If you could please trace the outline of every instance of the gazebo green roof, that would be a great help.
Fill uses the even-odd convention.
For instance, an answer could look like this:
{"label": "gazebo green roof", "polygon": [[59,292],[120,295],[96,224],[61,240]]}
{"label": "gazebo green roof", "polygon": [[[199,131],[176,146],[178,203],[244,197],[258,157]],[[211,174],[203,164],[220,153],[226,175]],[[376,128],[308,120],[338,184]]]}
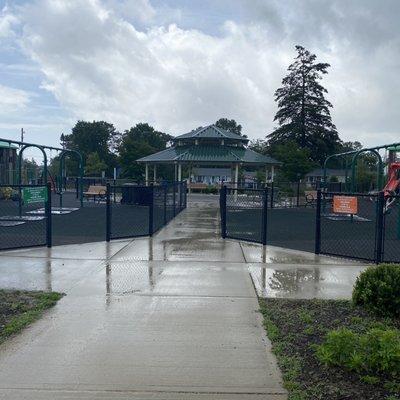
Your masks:
{"label": "gazebo green roof", "polygon": [[239,147],[203,145],[192,146],[182,146],[172,147],[157,153],[142,158],[136,161],[143,163],[170,163],[174,162],[187,163],[224,164],[231,163],[238,163],[258,165],[272,164],[273,165],[278,165],[281,163],[268,156],[260,154],[252,150],[243,147]]}
{"label": "gazebo green roof", "polygon": [[224,139],[228,141],[238,141],[244,143],[248,143],[249,140],[247,138],[220,128],[214,125],[208,125],[210,126],[202,127],[198,128],[188,133],[183,134],[174,138],[174,142],[190,139]]}
{"label": "gazebo green roof", "polygon": [[211,125],[204,128],[199,128],[188,133],[178,136],[173,139],[173,146],[157,153],[136,160],[140,163],[157,164],[197,164],[220,165],[232,164],[263,165],[280,165],[281,163],[271,157],[260,154],[246,147],[248,140],[247,138]]}

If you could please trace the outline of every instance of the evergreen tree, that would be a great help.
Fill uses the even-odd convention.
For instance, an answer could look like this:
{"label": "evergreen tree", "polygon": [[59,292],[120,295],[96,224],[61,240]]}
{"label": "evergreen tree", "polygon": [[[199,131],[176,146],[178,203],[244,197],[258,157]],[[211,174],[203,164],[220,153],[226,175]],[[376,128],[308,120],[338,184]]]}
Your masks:
{"label": "evergreen tree", "polygon": [[268,137],[270,146],[285,144],[289,141],[294,141],[302,148],[309,150],[311,160],[322,164],[325,158],[337,150],[341,143],[335,126],[332,122],[330,111],[332,105],[325,97],[327,91],[319,82],[324,74],[327,74],[327,70],[330,65],[326,63],[316,63],[316,55],[312,54],[302,46],[295,46],[298,54],[294,61],[288,68],[289,73],[282,81],[282,87],[275,91],[275,100],[278,104],[278,110],[274,119],[279,125]]}

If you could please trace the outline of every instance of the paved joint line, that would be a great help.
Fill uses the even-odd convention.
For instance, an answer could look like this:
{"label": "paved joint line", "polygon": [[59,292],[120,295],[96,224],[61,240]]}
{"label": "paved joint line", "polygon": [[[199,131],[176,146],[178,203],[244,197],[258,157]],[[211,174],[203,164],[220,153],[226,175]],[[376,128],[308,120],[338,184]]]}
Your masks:
{"label": "paved joint line", "polygon": [[111,293],[112,297],[123,297],[127,296],[150,297],[166,297],[189,298],[223,298],[230,299],[228,298],[239,299],[252,299],[256,298],[253,296],[231,295],[197,295],[177,294],[173,294],[151,293],[128,292],[127,292],[123,293]]}
{"label": "paved joint line", "polygon": [[239,241],[239,246],[241,250],[243,258],[245,263],[247,263],[247,261],[244,250],[242,244],[243,243]]}
{"label": "paved joint line", "polygon": [[[288,393],[283,390],[272,388],[265,388],[265,390],[247,391],[215,391],[211,390],[203,391],[202,388],[211,388],[208,386],[199,386],[197,390],[169,390],[167,385],[165,390],[142,389],[120,389],[122,390],[114,389],[71,389],[49,388],[26,388],[8,387],[0,388],[0,391],[8,390],[17,391],[27,391],[48,392],[52,391],[57,392],[84,393],[122,393],[147,393],[170,394],[188,394],[211,395],[280,395]],[[192,388],[194,386],[188,386]]]}

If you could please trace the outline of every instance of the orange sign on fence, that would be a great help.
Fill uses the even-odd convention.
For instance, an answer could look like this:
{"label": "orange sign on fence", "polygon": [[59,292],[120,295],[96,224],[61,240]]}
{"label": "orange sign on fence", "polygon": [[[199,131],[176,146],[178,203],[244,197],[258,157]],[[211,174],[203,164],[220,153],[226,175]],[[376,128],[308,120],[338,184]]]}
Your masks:
{"label": "orange sign on fence", "polygon": [[357,214],[358,210],[358,201],[357,197],[353,196],[334,196],[333,199],[333,209],[334,213],[355,214]]}

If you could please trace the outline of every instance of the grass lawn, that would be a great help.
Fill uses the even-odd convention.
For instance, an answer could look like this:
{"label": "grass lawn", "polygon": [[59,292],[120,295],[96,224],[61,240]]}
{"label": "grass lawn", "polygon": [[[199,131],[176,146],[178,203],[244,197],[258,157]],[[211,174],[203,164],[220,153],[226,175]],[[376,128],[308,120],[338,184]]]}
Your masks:
{"label": "grass lawn", "polygon": [[57,301],[64,295],[54,292],[28,291],[8,290],[0,290],[0,344],[8,337],[18,332],[39,318],[40,318],[45,310],[55,305]]}
{"label": "grass lawn", "polygon": [[338,367],[328,367],[320,363],[315,354],[315,346],[323,342],[327,331],[342,327],[346,327],[358,333],[363,333],[367,330],[375,327],[379,328],[388,327],[400,328],[400,320],[380,319],[373,316],[359,307],[353,307],[350,301],[334,300],[299,300],[277,299],[260,299],[261,311],[264,317],[264,324],[281,368],[285,386],[289,393],[289,400],[318,399],[340,400],[345,399],[358,400],[389,400],[400,399],[400,377],[394,378],[390,376],[361,376],[355,372]]}

